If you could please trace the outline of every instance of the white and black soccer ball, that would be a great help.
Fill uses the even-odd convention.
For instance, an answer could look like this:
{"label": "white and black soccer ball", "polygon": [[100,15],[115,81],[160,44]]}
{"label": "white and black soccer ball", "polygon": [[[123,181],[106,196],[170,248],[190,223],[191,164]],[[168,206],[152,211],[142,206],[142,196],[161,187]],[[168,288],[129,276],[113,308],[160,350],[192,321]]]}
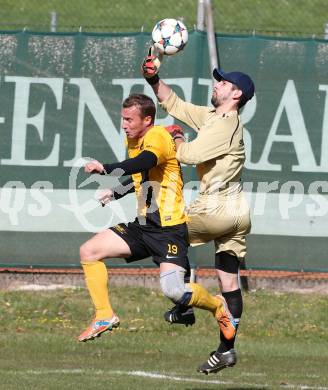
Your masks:
{"label": "white and black soccer ball", "polygon": [[157,22],[153,29],[152,34],[153,45],[161,54],[170,55],[176,54],[184,48],[188,40],[188,31],[185,25],[180,21],[176,19],[171,18],[167,18]]}

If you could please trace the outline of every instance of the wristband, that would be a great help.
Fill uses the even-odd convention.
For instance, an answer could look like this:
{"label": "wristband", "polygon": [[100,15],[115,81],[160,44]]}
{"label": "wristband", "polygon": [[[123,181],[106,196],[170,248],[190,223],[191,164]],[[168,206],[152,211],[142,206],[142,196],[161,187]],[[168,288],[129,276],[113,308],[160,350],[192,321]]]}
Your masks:
{"label": "wristband", "polygon": [[185,141],[185,137],[181,134],[179,134],[173,137],[174,142],[176,139],[182,139],[184,143]]}
{"label": "wristband", "polygon": [[154,85],[158,83],[160,79],[158,75],[158,74],[154,75],[153,77],[149,78],[145,78],[145,79],[149,85],[153,86]]}

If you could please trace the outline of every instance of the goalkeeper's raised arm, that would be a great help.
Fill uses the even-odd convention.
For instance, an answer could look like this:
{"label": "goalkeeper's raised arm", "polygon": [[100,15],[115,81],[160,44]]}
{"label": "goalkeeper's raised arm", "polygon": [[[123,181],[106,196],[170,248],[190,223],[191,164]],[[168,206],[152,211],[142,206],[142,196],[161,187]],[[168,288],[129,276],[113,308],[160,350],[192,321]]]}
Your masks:
{"label": "goalkeeper's raised arm", "polygon": [[150,84],[159,102],[166,100],[169,96],[171,92],[171,88],[159,78],[158,72],[161,64],[162,59],[162,55],[154,53],[151,47],[148,54],[143,61],[141,67],[142,73],[147,82]]}

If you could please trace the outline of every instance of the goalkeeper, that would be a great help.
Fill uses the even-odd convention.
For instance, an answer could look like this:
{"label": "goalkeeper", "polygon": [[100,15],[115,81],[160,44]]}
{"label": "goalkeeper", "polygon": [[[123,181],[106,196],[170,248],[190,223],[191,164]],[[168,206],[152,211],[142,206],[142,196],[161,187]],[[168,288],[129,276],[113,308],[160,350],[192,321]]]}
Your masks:
{"label": "goalkeeper", "polygon": [[85,169],[87,173],[109,174],[118,169],[125,175],[132,175],[132,181],[123,184],[112,191],[107,191],[101,195],[100,200],[103,204],[112,199],[117,199],[132,191],[136,193],[138,207],[136,220],[129,223],[121,223],[97,234],[81,246],[80,251],[81,262],[85,276],[86,283],[95,308],[95,317],[88,328],[77,337],[80,342],[91,340],[105,332],[119,326],[119,318],[112,308],[109,298],[107,270],[103,258],[125,258],[128,263],[140,260],[151,256],[153,260],[160,268],[160,283],[163,293],[176,304],[189,305],[210,311],[214,316],[220,328],[229,339],[235,336],[235,322],[226,308],[225,299],[220,296],[212,296],[200,284],[184,282],[185,275],[191,272],[187,255],[188,245],[185,209],[182,194],[183,185],[180,166],[175,157],[176,152],[174,141],[164,127],[154,125],[156,110],[154,102],[144,94],[132,94],[123,103],[122,114],[122,125],[127,137],[128,159],[120,163],[103,164],[95,160],[86,164]]}
{"label": "goalkeeper", "polygon": [[[196,164],[200,182],[199,195],[190,207],[188,214],[189,219],[188,224],[189,242],[193,245],[199,245],[214,240],[216,250],[215,257],[215,267],[217,271],[219,286],[238,327],[243,308],[242,294],[239,284],[239,276],[240,262],[244,259],[246,252],[245,236],[251,228],[249,208],[242,191],[241,175],[245,159],[243,136],[243,128],[238,112],[254,95],[254,84],[249,76],[240,72],[226,73],[219,69],[214,69],[213,76],[216,80],[213,90],[211,102],[214,107],[204,107],[185,102],[159,77],[158,72],[161,58],[153,56],[150,52],[142,64],[142,71],[146,81],[150,84],[162,107],[172,116],[188,125],[199,133],[193,142],[185,142],[182,130],[173,129],[177,153],[176,157],[180,163]],[[208,374],[235,365],[237,360],[234,345],[235,338],[228,340],[220,330],[220,344],[207,361],[199,367],[199,371]],[[195,320],[192,308],[179,304],[165,314],[165,319],[171,323],[193,324]]]}

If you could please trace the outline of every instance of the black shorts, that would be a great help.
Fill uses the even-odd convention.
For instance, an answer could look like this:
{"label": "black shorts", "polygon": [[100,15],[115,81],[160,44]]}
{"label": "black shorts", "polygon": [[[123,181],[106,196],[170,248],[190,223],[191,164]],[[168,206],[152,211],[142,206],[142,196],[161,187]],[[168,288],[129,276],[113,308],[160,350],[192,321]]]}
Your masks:
{"label": "black shorts", "polygon": [[182,267],[189,273],[190,269],[189,261],[187,255],[189,243],[186,223],[167,227],[162,227],[150,224],[140,225],[137,219],[135,221],[127,223],[122,223],[109,228],[126,242],[130,248],[132,255],[125,260],[129,263],[140,260],[148,257],[152,257],[154,262],[158,265],[163,262],[173,263]]}

